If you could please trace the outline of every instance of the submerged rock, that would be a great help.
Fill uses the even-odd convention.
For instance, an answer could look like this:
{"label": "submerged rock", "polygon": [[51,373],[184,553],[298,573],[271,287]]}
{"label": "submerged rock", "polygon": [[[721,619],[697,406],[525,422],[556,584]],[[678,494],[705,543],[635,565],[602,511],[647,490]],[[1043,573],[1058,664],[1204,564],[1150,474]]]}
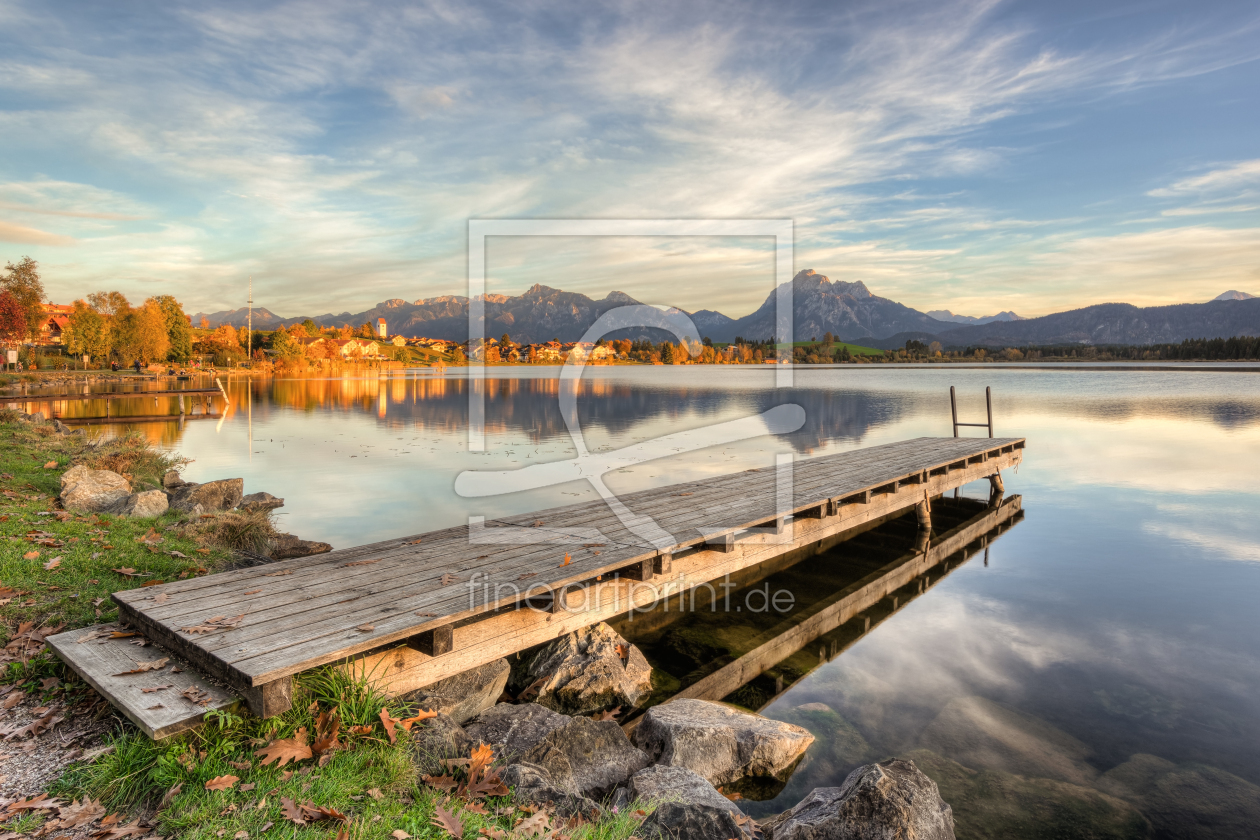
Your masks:
{"label": "submerged rock", "polygon": [[602,810],[599,804],[587,797],[576,794],[558,785],[546,769],[527,762],[519,762],[510,766],[500,774],[501,781],[512,789],[516,802],[549,808],[561,816],[567,817],[580,816],[590,819],[598,815]]}
{"label": "submerged rock", "polygon": [[1084,760],[1091,754],[1086,745],[1042,720],[1007,708],[981,697],[970,696],[952,699],[920,736],[920,746],[946,756],[968,767],[998,770],[1025,776],[1055,779],[1079,785],[1090,785],[1099,773]]}
{"label": "submerged rock", "polygon": [[646,712],[635,732],[635,741],[653,763],[690,768],[714,785],[726,784],[746,776],[784,776],[815,739],[802,727],[769,719],[715,702],[687,699],[682,699],[653,707]]}
{"label": "submerged rock", "polygon": [[641,823],[635,834],[651,840],[752,840],[754,824],[750,818],[710,804],[668,802],[657,807],[655,811]]}
{"label": "submerged rock", "polygon": [[528,686],[538,682],[536,702],[567,715],[588,714],[616,706],[631,708],[651,692],[651,668],[640,651],[603,622],[586,629],[569,634],[546,645],[529,659],[519,680]]}
{"label": "submerged rock", "polygon": [[441,712],[447,715],[457,723],[462,724],[494,705],[502,694],[511,670],[508,660],[501,658],[453,676],[408,694],[404,699],[419,703],[422,708]]}
{"label": "submerged rock", "polygon": [[580,717],[571,719],[567,725],[550,732],[521,757],[523,761],[545,769],[557,785],[573,793],[590,798],[602,799],[648,764],[647,756],[633,745],[616,721],[599,721]]}
{"label": "submerged rock", "polygon": [[1126,762],[1104,773],[1097,783],[1101,790],[1133,802],[1151,822],[1158,836],[1172,837],[1253,838],[1260,834],[1260,787],[1221,769],[1200,764],[1177,764],[1150,754],[1135,754]]}
{"label": "submerged rock", "polygon": [[567,725],[572,719],[537,704],[512,705],[504,703],[496,705],[484,711],[465,726],[465,730],[474,741],[495,746],[497,757],[511,761],[518,760],[550,733]]}
{"label": "submerged rock", "polygon": [[291,534],[279,534],[270,541],[268,554],[273,560],[294,559],[328,552],[333,549],[329,543],[303,540]]}
{"label": "submerged rock", "polygon": [[94,470],[82,465],[76,465],[61,475],[61,499],[63,507],[67,510],[80,513],[96,513],[112,511],[124,503],[131,494],[131,483],[120,474],[107,470]]}
{"label": "submerged rock", "polygon": [[913,838],[917,840],[954,840],[953,810],[941,798],[936,784],[916,768],[913,762],[900,759],[890,760],[857,768],[837,788],[817,788],[776,822],[773,831],[773,840],[886,840],[890,838]]}
{"label": "submerged rock", "polygon": [[656,765],[644,768],[633,775],[626,786],[629,799],[656,802],[676,800],[691,804],[701,804],[730,811],[735,814],[744,815],[736,804],[724,796],[698,773],[682,767]]}
{"label": "submerged rock", "polygon": [[170,506],[179,511],[193,513],[195,508],[200,508],[201,512],[206,513],[231,510],[240,504],[243,492],[243,478],[234,478],[200,483],[184,483],[170,490]]}
{"label": "submerged rock", "polygon": [[978,840],[1003,840],[1014,837],[1080,837],[1092,840],[1143,840],[1150,837],[1151,824],[1132,804],[1089,787],[1045,778],[1028,778],[1000,771],[971,769],[930,751],[917,750],[905,755],[937,783],[941,796],[952,805],[956,822],[968,837]]}
{"label": "submerged rock", "polygon": [[163,490],[150,490],[136,494],[132,494],[125,499],[118,511],[122,515],[134,517],[155,517],[160,516],[168,510],[168,496]]}

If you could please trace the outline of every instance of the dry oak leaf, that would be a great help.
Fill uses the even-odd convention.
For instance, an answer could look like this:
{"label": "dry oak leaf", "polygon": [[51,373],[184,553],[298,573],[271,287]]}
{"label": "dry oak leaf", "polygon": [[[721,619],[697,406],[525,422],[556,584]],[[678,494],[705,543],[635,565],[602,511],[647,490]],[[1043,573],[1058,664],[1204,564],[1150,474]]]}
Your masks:
{"label": "dry oak leaf", "polygon": [[550,829],[550,816],[545,810],[541,810],[535,814],[518,821],[514,827],[514,831],[518,834],[529,836],[538,836],[548,833]]}
{"label": "dry oak leaf", "polygon": [[[114,572],[129,577],[137,577],[151,574],[147,572],[140,572],[133,568],[128,567],[110,569]],[[112,546],[104,546],[107,548],[112,548]]]}
{"label": "dry oak leaf", "polygon": [[44,569],[49,571],[54,570],[61,565],[62,557],[58,556],[47,561],[43,566]]}
{"label": "dry oak leaf", "polygon": [[334,821],[344,823],[350,822],[347,815],[325,806],[321,806],[309,801],[300,806],[305,817],[309,821]]}
{"label": "dry oak leaf", "polygon": [[380,562],[379,557],[378,559],[357,561],[350,562],[342,565],[343,568],[363,566],[374,564]]}
{"label": "dry oak leaf", "polygon": [[40,552],[36,551],[31,551],[24,554],[23,557],[24,560],[35,560],[40,556]]}
{"label": "dry oak leaf", "polygon": [[629,653],[629,646],[622,644],[617,644],[615,649],[618,656],[622,659],[623,663],[628,663]]}
{"label": "dry oak leaf", "polygon": [[51,469],[56,468],[58,462],[54,461],[50,461],[45,463],[43,467],[45,469]]}
{"label": "dry oak leaf", "polygon": [[40,794],[10,803],[4,811],[6,817],[22,811],[60,808],[61,800],[49,798],[47,793]]}
{"label": "dry oak leaf", "polygon": [[26,692],[19,690],[7,697],[2,704],[3,710],[7,711],[19,704],[26,697]]}
{"label": "dry oak leaf", "polygon": [[305,815],[301,806],[296,804],[293,799],[281,798],[281,808],[282,814],[285,818],[298,825],[303,826],[307,824]]}
{"label": "dry oak leaf", "polygon": [[617,706],[610,710],[605,710],[600,712],[593,716],[596,721],[608,721],[615,720],[621,711],[621,707]]}
{"label": "dry oak leaf", "polygon": [[444,573],[440,579],[440,585],[444,586],[448,586],[454,583],[459,582],[460,578],[453,574],[449,573]]}
{"label": "dry oak leaf", "polygon": [[60,807],[55,827],[59,829],[77,828],[91,823],[105,814],[105,809],[99,801],[95,801],[88,797],[84,797],[82,801],[72,801],[72,805]]}
{"label": "dry oak leaf", "polygon": [[181,631],[191,634],[205,634],[214,632],[219,630],[230,629],[238,626],[245,616],[241,614],[230,619],[224,616],[216,616],[209,619],[196,626],[188,627],[180,627]]}
{"label": "dry oak leaf", "polygon": [[430,786],[448,793],[452,792],[458,787],[458,783],[456,779],[449,775],[436,776],[426,775],[422,777],[426,784]]}
{"label": "dry oak leaf", "polygon": [[[114,828],[106,828],[100,831],[94,832],[91,836],[100,840],[117,840],[128,837],[139,837],[149,834],[152,830],[151,826],[138,819],[132,823]],[[102,819],[102,827],[107,823]]]}
{"label": "dry oak leaf", "polygon": [[292,761],[300,761],[312,758],[313,754],[311,748],[307,745],[306,728],[301,726],[291,738],[274,741],[266,747],[255,752],[255,755],[264,756],[261,764],[265,766],[274,762],[279,766],[283,766]]}
{"label": "dry oak leaf", "polygon": [[391,832],[391,836],[395,838],[395,840],[412,840],[411,836],[401,829],[396,829]]}
{"label": "dry oak leaf", "polygon": [[359,632],[371,632],[375,629],[373,624],[367,623],[355,627]]}
{"label": "dry oak leaf", "polygon": [[232,789],[240,778],[231,774],[217,777],[206,782],[204,786],[206,790],[213,790],[218,791]]}
{"label": "dry oak leaf", "polygon": [[465,829],[463,823],[453,811],[444,808],[442,804],[434,803],[434,816],[431,822],[434,826],[444,830],[453,837],[462,839]]}
{"label": "dry oak leaf", "polygon": [[166,791],[158,807],[159,811],[166,807],[182,791],[182,782],[175,785]]}
{"label": "dry oak leaf", "polygon": [[292,575],[293,571],[291,568],[263,575],[265,577],[270,577]]}
{"label": "dry oak leaf", "polygon": [[562,567],[569,565],[571,561],[570,555],[566,552],[563,562],[559,564],[561,568]]}
{"label": "dry oak leaf", "polygon": [[136,668],[131,670],[112,675],[119,676],[143,673],[163,669],[168,663],[170,658],[162,658],[157,660],[146,662],[136,662]]}

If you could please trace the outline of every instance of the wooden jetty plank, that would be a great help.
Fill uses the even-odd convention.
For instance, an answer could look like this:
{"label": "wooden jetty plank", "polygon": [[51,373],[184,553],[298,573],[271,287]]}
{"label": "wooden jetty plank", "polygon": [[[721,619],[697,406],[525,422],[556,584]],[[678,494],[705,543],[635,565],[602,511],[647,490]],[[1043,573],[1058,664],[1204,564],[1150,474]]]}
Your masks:
{"label": "wooden jetty plank", "polygon": [[[577,584],[658,555],[658,549],[632,544],[607,545],[598,556],[569,543],[567,551],[579,550],[567,567],[558,563],[568,533],[583,523],[625,529],[602,502],[584,502],[486,524],[488,531],[501,524],[518,527],[542,518],[556,542],[511,547],[470,543],[467,525],[418,537],[420,541],[394,539],[330,554],[115,594],[124,615],[238,688],[263,685],[325,662],[357,654],[519,602],[520,594],[469,606],[466,579],[447,586],[433,585],[436,569],[463,566],[462,571],[490,571],[489,584],[514,584],[519,573],[534,572],[537,585],[556,587]],[[839,496],[886,485],[895,490],[898,479],[932,470],[943,473],[905,492],[877,495],[870,505],[841,505],[838,516],[800,521],[823,523],[834,531],[865,521],[889,508],[913,505],[927,493],[939,493],[1019,462],[1023,439],[921,439],[804,461],[793,468],[793,511],[830,503],[817,492]],[[637,516],[645,508],[670,511],[669,527],[688,532],[676,534],[678,545],[700,543],[714,508],[736,517],[713,523],[734,530],[755,526],[765,517],[784,513],[773,495],[777,472],[771,468],[627,494],[619,498]],[[258,595],[268,602],[239,628],[195,640],[179,633],[178,626],[190,626],[233,604],[255,605],[245,595]],[[744,532],[739,541],[772,545],[757,552],[781,552],[792,547],[773,547],[771,535]],[[167,605],[151,603],[159,592],[169,593]],[[378,561],[344,569],[357,557]],[[438,659],[457,656],[462,643],[457,629],[454,652]],[[961,460],[964,469],[947,472],[951,460]],[[990,463],[983,454],[1008,450]],[[731,506],[732,493],[746,504]]]}
{"label": "wooden jetty plank", "polygon": [[[453,652],[443,657],[425,657],[411,650],[395,649],[367,655],[352,666],[355,673],[369,674],[382,688],[395,694],[410,691],[517,651],[656,602],[657,593],[640,583],[623,579],[600,584],[590,601],[575,612],[554,614],[527,609],[498,612],[480,621],[455,625]],[[864,529],[862,522],[851,521],[843,525],[811,522],[794,547],[756,541],[738,543],[735,552],[699,551],[673,559],[674,573],[671,583],[682,580],[687,590],[782,555],[787,550],[798,551],[828,538],[840,539]],[[903,513],[907,507],[889,499],[873,502],[855,518],[865,521],[884,519]],[[676,595],[678,588],[666,589],[664,596]]]}
{"label": "wooden jetty plank", "polygon": [[121,416],[84,418],[59,416],[56,418],[65,425],[112,424],[150,422],[181,422],[208,419],[219,419],[224,415],[218,414],[167,414],[165,415],[155,415]]}
{"label": "wooden jetty plank", "polygon": [[[120,631],[118,624],[102,624],[49,636],[46,641],[63,661],[99,693],[107,698],[152,739],[161,739],[199,726],[208,710],[229,708],[239,703],[239,698],[201,677],[187,663],[153,644],[139,647],[131,643],[135,638],[102,638],[101,634]],[[169,660],[163,667],[137,674],[126,674],[122,672],[136,669],[139,662],[154,662],[163,659]],[[182,693],[195,688],[204,698],[204,705],[187,699]]]}
{"label": "wooden jetty plank", "polygon": [[841,625],[887,596],[1017,515],[1022,510],[1022,498],[1015,495],[939,537],[926,552],[913,552],[897,559],[810,608],[810,613],[792,627],[675,694],[669,699],[720,699],[727,696],[769,668],[789,657],[820,636]]}
{"label": "wooden jetty plank", "polygon": [[[288,603],[282,611],[270,607],[265,620],[252,624],[249,632],[237,631],[206,639],[200,646],[211,652],[233,647],[233,655],[223,657],[231,663],[257,653],[253,647],[239,645],[252,639],[271,639],[276,634],[289,632],[297,621],[304,623],[303,630],[309,632],[328,628],[347,633],[347,638],[356,639],[362,638],[356,626],[340,620],[343,615],[353,615],[360,624],[371,622],[363,620],[379,609],[387,615],[412,608],[434,607],[445,601],[448,609],[450,604],[468,596],[467,577],[460,575],[460,580],[446,587],[431,585],[420,591],[414,590],[413,579],[388,583],[382,590],[346,588],[343,578],[334,578],[324,582],[314,592],[307,590],[304,598]],[[197,612],[182,619],[190,625],[202,620],[223,607],[216,605],[210,608],[197,603]],[[149,612],[151,617],[164,617],[184,609],[180,601]],[[434,593],[435,598],[400,605],[397,598],[412,598]],[[311,625],[308,616],[312,610],[319,610],[320,622]],[[548,556],[552,563],[561,557],[558,549]],[[630,559],[644,559],[644,554],[633,554]],[[365,596],[379,596],[374,600],[361,600]],[[615,562],[622,563],[628,559],[623,557]],[[413,587],[411,592],[405,591],[408,586]]]}

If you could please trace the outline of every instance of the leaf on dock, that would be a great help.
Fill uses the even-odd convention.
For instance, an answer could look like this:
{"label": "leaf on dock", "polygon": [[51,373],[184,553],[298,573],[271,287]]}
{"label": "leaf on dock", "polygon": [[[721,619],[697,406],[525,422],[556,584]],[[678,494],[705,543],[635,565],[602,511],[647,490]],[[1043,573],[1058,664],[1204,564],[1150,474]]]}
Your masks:
{"label": "leaf on dock", "polygon": [[380,557],[379,559],[356,561],[350,562],[342,565],[343,568],[351,567],[364,566],[374,564],[380,562]]}
{"label": "leaf on dock", "polygon": [[444,573],[440,579],[440,584],[443,586],[447,586],[460,581],[460,578],[453,574],[449,573]]}
{"label": "leaf on dock", "polygon": [[241,614],[230,619],[224,616],[216,616],[203,622],[202,624],[190,627],[182,627],[180,631],[192,634],[208,634],[219,630],[232,629],[239,625],[245,614]]}
{"label": "leaf on dock", "polygon": [[160,670],[168,664],[170,658],[162,658],[157,660],[144,662],[136,662],[136,668],[131,670],[112,675],[119,676],[143,673]]}

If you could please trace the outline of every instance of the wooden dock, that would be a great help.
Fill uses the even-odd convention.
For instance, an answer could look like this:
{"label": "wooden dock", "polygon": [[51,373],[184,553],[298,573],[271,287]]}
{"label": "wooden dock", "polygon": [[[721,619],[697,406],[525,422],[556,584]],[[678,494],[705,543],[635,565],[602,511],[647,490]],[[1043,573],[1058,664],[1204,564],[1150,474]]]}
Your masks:
{"label": "wooden dock", "polygon": [[209,676],[238,691],[257,715],[272,716],[290,707],[293,674],[348,658],[390,692],[408,691],[710,581],[791,552],[812,552],[915,507],[926,517],[931,498],[1021,463],[1025,439],[922,438],[797,462],[790,471],[790,493],[775,489],[788,470],[755,470],[627,494],[619,499],[633,514],[652,517],[675,541],[663,549],[626,528],[603,502],[589,502],[381,542],[320,555],[116,593],[121,619]]}
{"label": "wooden dock", "polygon": [[[6,398],[0,400],[11,405],[26,404],[48,404],[50,417],[56,417],[66,423],[90,424],[95,423],[173,421],[189,417],[217,417],[221,415],[213,414],[214,399],[225,399],[224,393],[218,388],[188,388],[139,391],[116,391],[79,394],[35,395],[22,395]],[[152,398],[156,407],[159,398],[178,398],[179,414],[111,417],[110,412],[110,402],[123,399]],[[57,406],[62,403],[97,401],[105,402],[105,417],[84,418],[80,417],[69,418],[57,415]],[[196,416],[189,413],[198,397],[202,405],[202,413]],[[190,401],[185,405],[185,396]]]}

